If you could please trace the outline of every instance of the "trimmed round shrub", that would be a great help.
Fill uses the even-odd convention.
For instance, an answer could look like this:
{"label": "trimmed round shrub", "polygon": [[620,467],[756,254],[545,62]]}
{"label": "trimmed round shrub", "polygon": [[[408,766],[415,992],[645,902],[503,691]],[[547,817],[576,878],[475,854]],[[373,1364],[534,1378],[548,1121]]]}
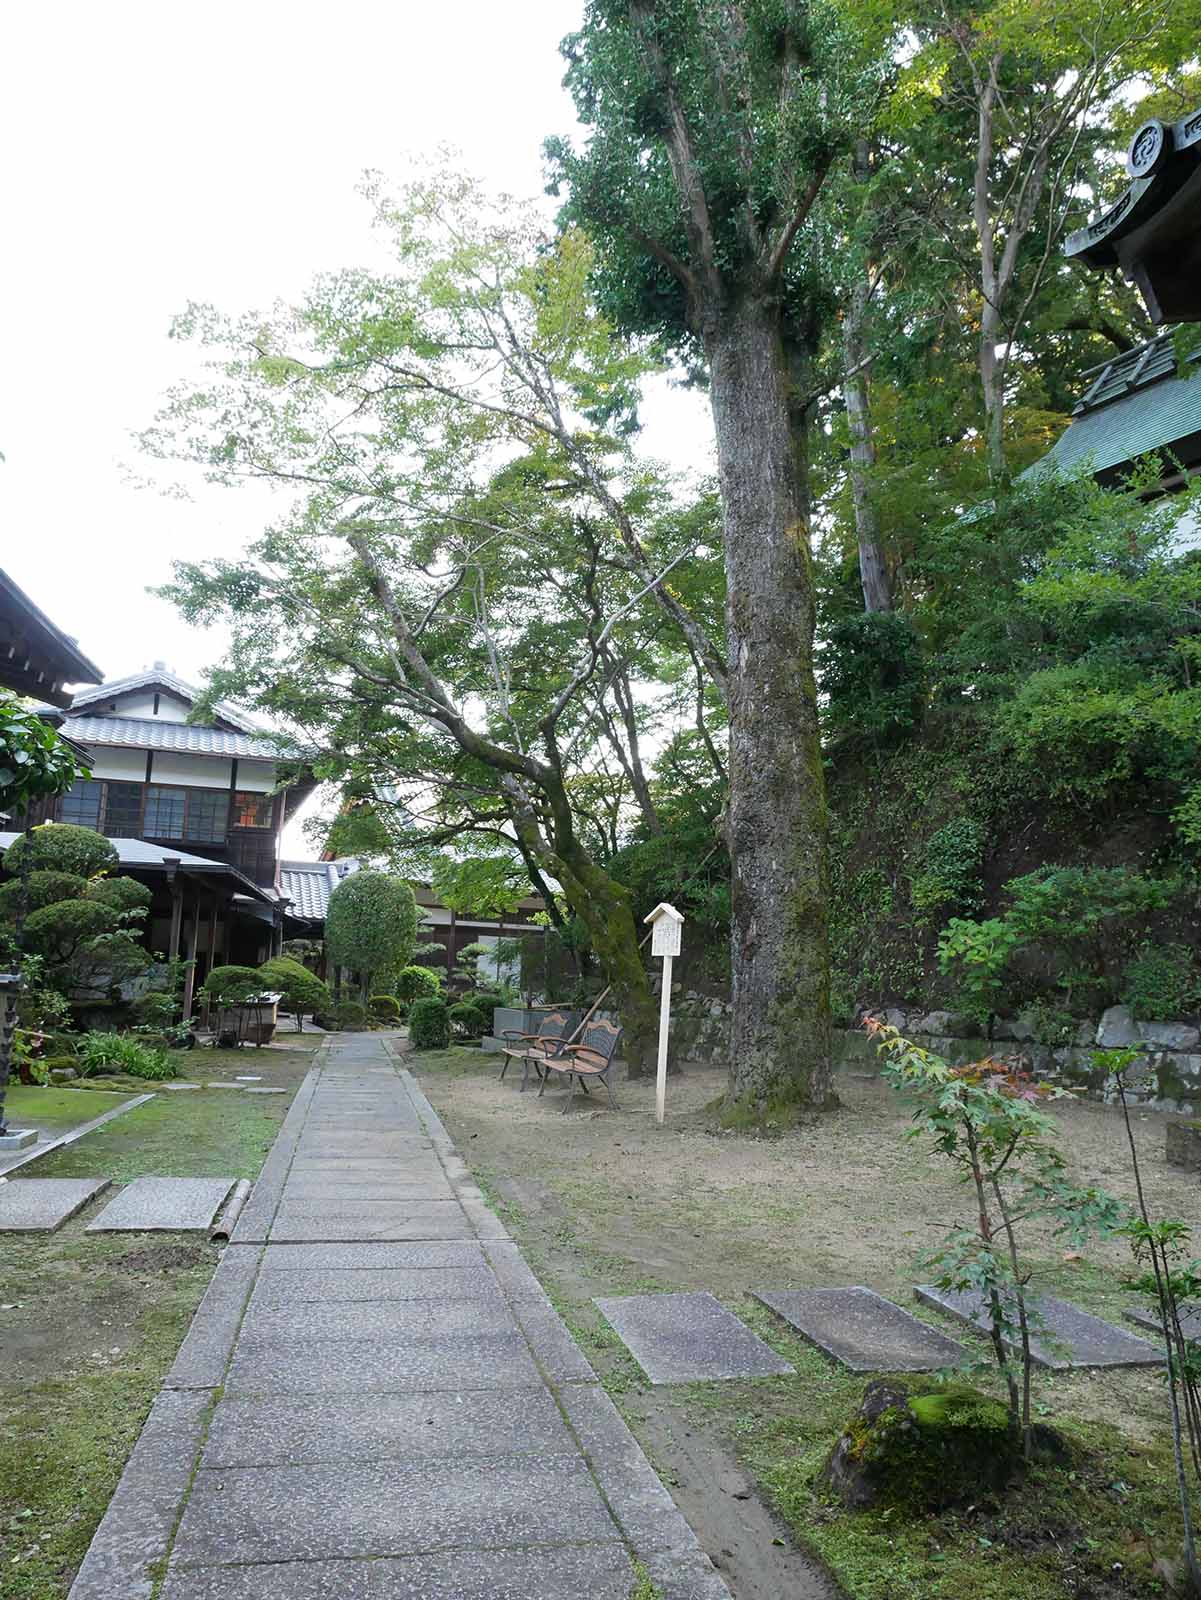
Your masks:
{"label": "trimmed round shrub", "polygon": [[279,956],[264,962],[258,970],[260,983],[267,992],[280,993],[280,1007],[298,1018],[298,1022],[304,1015],[326,1010],[330,1004],[330,994],[326,984],[301,963],[289,957]]}
{"label": "trimmed round shrub", "polygon": [[105,906],[118,913],[147,912],[154,896],[149,888],[133,879],[121,877],[94,881],[88,884],[85,891],[85,900]]}
{"label": "trimmed round shrub", "polygon": [[[82,897],[88,882],[82,876],[66,872],[47,870],[30,871],[26,885],[26,910],[31,912],[61,901]],[[19,878],[13,878],[0,887],[0,915],[15,918],[18,911],[23,886]]]}
{"label": "trimmed round shrub", "polygon": [[480,991],[464,997],[467,1001],[485,1012],[490,1020],[494,1009],[505,1006],[507,1002],[502,994],[492,991]]}
{"label": "trimmed round shrub", "polygon": [[335,1009],[335,1020],[339,1028],[351,1031],[363,1029],[367,1026],[369,1019],[367,1008],[357,1001],[347,1000],[339,1003]]}
{"label": "trimmed round shrub", "polygon": [[5,856],[5,870],[16,874],[25,861],[31,869],[68,873],[87,879],[118,866],[118,853],[109,840],[95,830],[71,824],[46,823],[19,837],[10,847]]}
{"label": "trimmed round shrub", "polygon": [[396,996],[403,1005],[423,998],[436,998],[441,992],[441,981],[438,973],[427,967],[411,965],[402,968],[398,975],[395,987]]}
{"label": "trimmed round shrub", "polygon": [[357,974],[366,991],[374,978],[402,966],[411,958],[415,937],[417,914],[412,888],[405,880],[382,872],[364,869],[346,876],[331,892],[325,922],[325,941],[329,958],[334,967],[345,967]]}
{"label": "trimmed round shrub", "polygon": [[445,1002],[439,998],[427,997],[414,1000],[409,1010],[409,1030],[410,1040],[415,1050],[434,1050],[447,1048],[450,1042],[450,1029],[448,1009]]}
{"label": "trimmed round shrub", "polygon": [[394,996],[386,994],[378,994],[370,997],[369,1006],[372,1015],[378,1020],[384,1022],[395,1022],[399,1020],[401,1012],[400,1003]]}
{"label": "trimmed round shrub", "polygon": [[482,1039],[490,1027],[490,1015],[473,1003],[465,1001],[451,1006],[447,1012],[448,1020],[457,1036],[473,1040]]}
{"label": "trimmed round shrub", "polygon": [[202,991],[218,1003],[224,1005],[237,1005],[258,997],[266,987],[262,974],[257,969],[236,965],[216,966],[208,973],[202,986]]}

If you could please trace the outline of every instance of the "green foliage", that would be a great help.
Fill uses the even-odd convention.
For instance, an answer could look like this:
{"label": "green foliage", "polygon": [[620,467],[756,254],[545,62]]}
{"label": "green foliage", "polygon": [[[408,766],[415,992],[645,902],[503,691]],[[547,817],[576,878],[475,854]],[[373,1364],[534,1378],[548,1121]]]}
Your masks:
{"label": "green foliage", "polygon": [[358,975],[364,996],[370,992],[371,980],[380,973],[403,969],[410,958],[415,938],[417,915],[412,888],[403,879],[380,872],[364,870],[347,875],[335,888],[330,897],[325,926],[326,947],[332,966],[346,967]]}
{"label": "green foliage", "polygon": [[0,692],[0,810],[19,814],[37,799],[64,794],[78,778],[91,776],[89,770],[76,753],[42,717],[21,705],[7,690]]}
{"label": "green foliage", "polygon": [[439,973],[430,968],[410,965],[402,968],[398,975],[395,988],[397,997],[401,1002],[408,1004],[417,999],[437,996],[441,990],[441,978]]}
{"label": "green foliage", "polygon": [[52,870],[30,871],[25,878],[15,877],[0,886],[0,917],[11,920],[16,918],[23,897],[27,911],[36,910],[59,901],[81,897],[87,887],[87,880],[75,874]]}
{"label": "green foliage", "polygon": [[1011,954],[1018,942],[1017,932],[1003,919],[992,919],[982,922],[953,918],[940,934],[938,944],[938,962],[943,972],[954,977],[966,1008],[987,1026],[1000,1007],[1005,992],[1004,973]]}
{"label": "green foliage", "polygon": [[105,906],[127,919],[137,919],[145,916],[149,910],[153,899],[152,890],[130,877],[95,879],[87,885],[83,895],[86,900]]}
{"label": "green foliage", "polygon": [[384,994],[377,994],[370,997],[369,1008],[372,1015],[379,1021],[391,1024],[399,1021],[401,1014],[401,1006],[399,1001],[395,996]]}
{"label": "green foliage", "polygon": [[450,1028],[448,1008],[442,999],[426,997],[414,999],[409,1011],[409,1037],[415,1051],[448,1049],[450,1039]]}
{"label": "green foliage", "polygon": [[44,870],[70,874],[86,879],[114,870],[118,864],[117,852],[109,840],[94,830],[72,824],[46,823],[34,828],[14,841],[5,856],[5,870],[17,874],[25,864],[31,872]]}
{"label": "green foliage", "polygon": [[334,1017],[337,1028],[348,1031],[358,1031],[364,1029],[370,1020],[368,1008],[360,1002],[351,1000],[342,1000],[334,1007]]}
{"label": "green foliage", "polygon": [[918,637],[911,621],[901,612],[876,612],[839,619],[827,628],[820,659],[820,682],[827,701],[827,720],[830,737],[859,739],[874,745],[890,743],[911,732],[921,720],[925,694],[923,659]]}
{"label": "green foliage", "polygon": [[[447,1017],[456,1037],[474,1040],[482,1039],[488,1031],[491,1025],[490,1015],[477,1005],[467,1000],[448,1007]],[[412,1012],[410,1012],[410,1033],[412,1033]]]}
{"label": "green foliage", "polygon": [[[990,1057],[953,1069],[941,1058],[910,1043],[894,1029],[869,1018],[867,1026],[883,1061],[882,1076],[915,1107],[910,1137],[927,1139],[969,1189],[971,1223],[951,1227],[942,1245],[922,1262],[942,1289],[979,1292],[983,1296],[993,1354],[1008,1387],[1010,1428],[1022,1434],[1027,1458],[1032,1452],[1031,1382],[1032,1378],[1031,1334],[1038,1321],[1025,1293],[1029,1273],[1021,1256],[1020,1230],[1036,1219],[1055,1234],[1077,1244],[1095,1233],[1114,1233],[1124,1220],[1124,1209],[1101,1190],[1071,1185],[1058,1143],[1058,1125],[1042,1108],[1042,1102],[1064,1097],[1066,1091],[1050,1088]],[[1012,1349],[1019,1351],[1020,1384],[1013,1365]]]}
{"label": "green foliage", "polygon": [[30,949],[45,956],[56,968],[65,965],[86,946],[90,945],[101,935],[114,931],[119,918],[109,907],[84,899],[60,901],[30,913],[25,922],[25,940]]}
{"label": "green foliage", "polygon": [[915,911],[922,915],[947,910],[972,911],[979,905],[983,890],[981,868],[988,836],[981,824],[969,817],[960,817],[944,825],[926,842],[922,869],[911,879],[911,899]]}
{"label": "green foliage", "polygon": [[1122,1000],[1137,1020],[1172,1019],[1195,1013],[1201,1005],[1201,978],[1193,954],[1187,947],[1178,944],[1158,945],[1146,943],[1126,965],[1123,975]]}
{"label": "green foliage", "polygon": [[212,968],[203,982],[202,991],[218,1004],[224,1006],[235,1006],[257,998],[264,992],[265,985],[260,970],[238,965],[223,965]]}
{"label": "green foliage", "polygon": [[148,1046],[131,1035],[93,1031],[84,1035],[78,1043],[78,1068],[83,1076],[118,1073],[154,1081],[171,1079],[177,1075],[176,1063],[166,1051]]}
{"label": "green foliage", "polygon": [[264,962],[258,969],[260,985],[265,992],[279,992],[281,1008],[295,1015],[297,1030],[301,1030],[304,1015],[324,1011],[329,1006],[331,998],[327,985],[300,962],[286,956],[279,956]]}

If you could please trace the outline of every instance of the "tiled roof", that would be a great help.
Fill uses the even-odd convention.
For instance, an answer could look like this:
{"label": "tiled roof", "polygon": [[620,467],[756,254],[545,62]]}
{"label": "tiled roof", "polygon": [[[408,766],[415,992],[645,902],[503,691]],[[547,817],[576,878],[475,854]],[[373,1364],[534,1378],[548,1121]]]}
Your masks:
{"label": "tiled roof", "polygon": [[[245,885],[251,899],[273,902],[278,898],[273,890],[253,883],[242,871],[229,863],[200,857],[184,851],[133,838],[113,838],[108,841],[117,853],[119,866],[129,868],[166,868],[169,861],[194,872],[215,874],[231,878]],[[15,831],[0,832],[0,856],[22,835]],[[242,894],[236,898],[248,898]]]}
{"label": "tiled roof", "polygon": [[324,862],[281,861],[279,876],[281,895],[291,900],[288,915],[301,919],[323,921],[327,912],[330,895],[339,882],[350,872],[357,870],[358,862],[352,858],[340,861]]}
{"label": "tiled roof", "polygon": [[234,757],[272,760],[281,759],[281,751],[271,739],[261,734],[254,737],[209,726],[175,722],[154,718],[103,717],[71,714],[64,720],[63,728],[75,742],[88,746],[98,745],[179,752],[220,757]]}
{"label": "tiled roof", "polygon": [[1176,377],[1176,360],[1171,337],[1164,335],[1094,370],[1094,380],[1073,413],[1073,420],[1049,453],[1023,474],[1036,477],[1051,469],[1067,473],[1087,462],[1094,473],[1102,473],[1151,451],[1170,450],[1176,443],[1201,430],[1201,369],[1181,378]]}
{"label": "tiled roof", "polygon": [[[99,702],[106,702],[122,694],[161,687],[193,706],[203,692],[197,686],[190,684],[162,668],[157,667],[119,680],[111,680],[93,688],[86,689],[75,694],[71,703],[71,710],[78,710]],[[225,703],[217,702],[215,709],[219,717],[244,733],[252,735],[263,732],[262,728],[246,715]]]}

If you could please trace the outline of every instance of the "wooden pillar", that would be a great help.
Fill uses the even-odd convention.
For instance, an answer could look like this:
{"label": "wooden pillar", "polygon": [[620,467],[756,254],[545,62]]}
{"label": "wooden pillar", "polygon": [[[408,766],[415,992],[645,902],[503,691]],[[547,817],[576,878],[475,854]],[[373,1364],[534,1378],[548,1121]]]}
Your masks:
{"label": "wooden pillar", "polygon": [[220,896],[213,894],[208,931],[207,970],[211,971],[217,964],[216,954],[219,919]]}
{"label": "wooden pillar", "polygon": [[[171,961],[178,959],[180,951],[182,908],[182,888],[176,877],[170,858],[167,858],[168,872],[168,879],[172,902],[168,956]],[[174,866],[178,866],[178,857],[174,862]]]}
{"label": "wooden pillar", "polygon": [[183,1016],[185,1020],[191,1017],[195,986],[195,966],[198,948],[198,939],[200,916],[200,898],[198,890],[193,901],[189,926],[187,957],[188,965],[185,972],[182,1004]]}

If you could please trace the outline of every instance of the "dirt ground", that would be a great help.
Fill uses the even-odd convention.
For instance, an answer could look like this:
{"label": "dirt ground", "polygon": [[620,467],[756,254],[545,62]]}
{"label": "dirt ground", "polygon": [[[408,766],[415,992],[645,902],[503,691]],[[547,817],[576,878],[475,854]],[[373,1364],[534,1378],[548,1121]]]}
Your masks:
{"label": "dirt ground", "polygon": [[[621,1403],[739,1600],[835,1594],[804,1555],[789,1548],[768,1510],[750,1493],[731,1434],[751,1428],[765,1388],[716,1402],[711,1427],[693,1393],[650,1388],[591,1304],[595,1294],[706,1289],[765,1332],[764,1312],[747,1297],[749,1289],[866,1284],[952,1333],[963,1334],[913,1301],[917,1257],[955,1223],[971,1221],[968,1196],[921,1141],[905,1138],[909,1115],[894,1092],[871,1073],[842,1073],[839,1110],[778,1139],[760,1140],[719,1132],[706,1109],[725,1088],[722,1070],[695,1066],[669,1081],[667,1125],[656,1128],[652,1082],[620,1083],[618,1112],[579,1097],[565,1116],[562,1091],[519,1094],[510,1082],[498,1083],[496,1059],[462,1050],[409,1058],[435,1105],[609,1385],[625,1388]],[[1134,1446],[1164,1438],[1165,1408],[1161,1378],[1144,1370],[1038,1376],[1038,1401],[1044,1412],[1118,1423]],[[1130,1256],[1123,1240],[1091,1243],[1080,1256],[1046,1229],[1027,1236],[1027,1254],[1038,1270],[1034,1285],[1118,1323],[1133,1299],[1121,1284]],[[1054,1109],[1074,1177],[1134,1199],[1124,1131],[1117,1112],[1091,1103],[1062,1102]],[[1149,1202],[1160,1213],[1201,1221],[1197,1178],[1165,1164],[1163,1116],[1141,1113],[1135,1123]]]}

